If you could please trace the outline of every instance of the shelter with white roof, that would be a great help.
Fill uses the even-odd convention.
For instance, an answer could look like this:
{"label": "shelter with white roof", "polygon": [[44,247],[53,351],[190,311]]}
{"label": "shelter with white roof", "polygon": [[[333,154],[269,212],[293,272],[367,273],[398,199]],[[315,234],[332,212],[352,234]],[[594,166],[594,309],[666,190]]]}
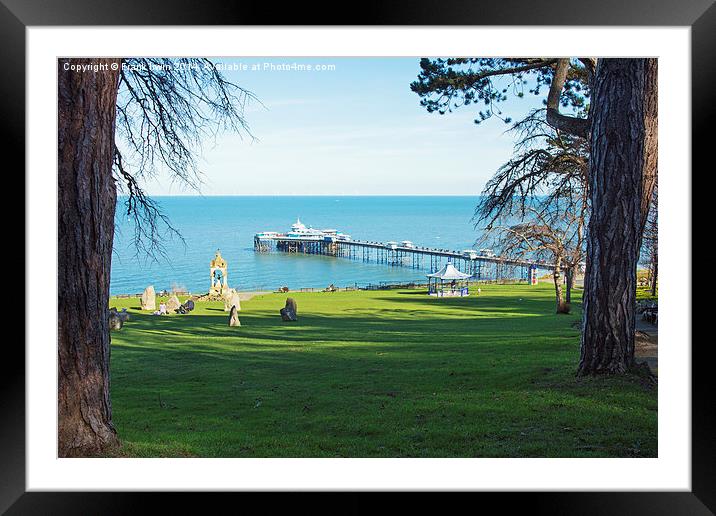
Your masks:
{"label": "shelter with white roof", "polygon": [[440,297],[453,296],[464,297],[469,295],[469,279],[471,275],[460,271],[451,264],[449,261],[443,268],[436,272],[427,275],[428,281],[428,294],[434,296]]}
{"label": "shelter with white roof", "polygon": [[300,220],[300,218],[297,218],[297,221],[291,227],[292,231],[296,232],[297,231],[304,231],[307,229],[305,225]]}

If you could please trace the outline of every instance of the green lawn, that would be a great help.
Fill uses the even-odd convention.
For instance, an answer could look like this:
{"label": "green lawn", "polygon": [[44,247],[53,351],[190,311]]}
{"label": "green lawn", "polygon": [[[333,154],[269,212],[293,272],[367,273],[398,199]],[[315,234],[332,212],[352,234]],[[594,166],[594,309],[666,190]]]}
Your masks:
{"label": "green lawn", "polygon": [[580,379],[574,377],[579,354],[579,304],[574,302],[572,315],[555,315],[552,285],[542,284],[534,288],[526,285],[483,285],[481,296],[458,299],[434,299],[417,290],[287,294],[298,301],[299,322],[283,323],[278,313],[288,295],[266,294],[242,303],[241,327],[230,327],[221,303],[199,303],[192,314],[157,317],[139,313],[139,299],[112,299],[111,306],[128,307],[133,316],[121,331],[112,333],[111,386],[114,421],[123,445],[122,456],[275,457],[655,457],[657,453],[657,388],[635,377]]}
{"label": "green lawn", "polygon": [[657,289],[656,296],[652,296],[651,291],[651,287],[637,286],[636,297],[637,301],[646,300],[654,301],[658,301],[658,284]]}

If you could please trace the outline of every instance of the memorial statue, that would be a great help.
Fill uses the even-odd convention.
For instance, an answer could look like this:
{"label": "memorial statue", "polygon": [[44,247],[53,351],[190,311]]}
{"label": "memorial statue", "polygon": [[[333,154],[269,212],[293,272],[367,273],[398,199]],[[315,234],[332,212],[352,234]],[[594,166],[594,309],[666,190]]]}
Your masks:
{"label": "memorial statue", "polygon": [[228,279],[227,264],[221,255],[219,250],[217,249],[214,259],[211,260],[210,265],[210,287],[209,294],[221,296],[228,290]]}

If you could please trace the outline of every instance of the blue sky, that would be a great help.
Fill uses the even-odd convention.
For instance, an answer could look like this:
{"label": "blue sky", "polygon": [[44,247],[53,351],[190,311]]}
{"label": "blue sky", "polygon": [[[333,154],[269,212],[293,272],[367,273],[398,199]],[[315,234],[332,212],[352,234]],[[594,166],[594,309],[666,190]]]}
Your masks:
{"label": "blue sky", "polygon": [[[217,62],[233,65],[244,64],[249,70],[225,71],[229,78],[255,95],[263,105],[251,103],[244,114],[256,141],[234,134],[227,134],[205,142],[200,165],[203,175],[202,195],[476,195],[499,166],[509,159],[513,150],[514,138],[504,121],[494,118],[479,125],[472,123],[480,107],[466,106],[445,115],[427,113],[409,86],[419,72],[419,58],[254,58],[230,59],[220,58]],[[502,105],[505,115],[515,119],[541,104],[541,98],[527,96],[523,99],[511,98]],[[195,194],[161,175],[145,185],[151,195]],[[267,70],[265,63],[278,64],[335,64],[335,70],[320,71]]]}

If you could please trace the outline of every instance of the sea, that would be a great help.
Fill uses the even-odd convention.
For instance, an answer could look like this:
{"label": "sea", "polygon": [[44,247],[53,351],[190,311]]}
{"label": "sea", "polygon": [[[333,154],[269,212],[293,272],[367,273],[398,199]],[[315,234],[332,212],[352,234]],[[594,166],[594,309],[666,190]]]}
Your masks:
{"label": "sea", "polygon": [[319,229],[331,228],[350,235],[354,239],[384,242],[409,240],[419,246],[456,250],[474,247],[483,233],[474,227],[473,214],[479,198],[474,196],[165,196],[152,198],[182,237],[163,238],[164,254],[149,255],[138,250],[134,242],[134,226],[125,213],[125,198],[118,198],[111,275],[111,295],[141,293],[147,285],[153,285],[156,291],[176,289],[196,293],[208,292],[210,282],[209,264],[218,249],[227,262],[229,286],[245,291],[272,291],[282,286],[291,289],[357,286],[424,281],[427,271],[327,256],[255,252],[253,246],[254,233],[265,231],[287,232],[298,219],[307,226]]}

